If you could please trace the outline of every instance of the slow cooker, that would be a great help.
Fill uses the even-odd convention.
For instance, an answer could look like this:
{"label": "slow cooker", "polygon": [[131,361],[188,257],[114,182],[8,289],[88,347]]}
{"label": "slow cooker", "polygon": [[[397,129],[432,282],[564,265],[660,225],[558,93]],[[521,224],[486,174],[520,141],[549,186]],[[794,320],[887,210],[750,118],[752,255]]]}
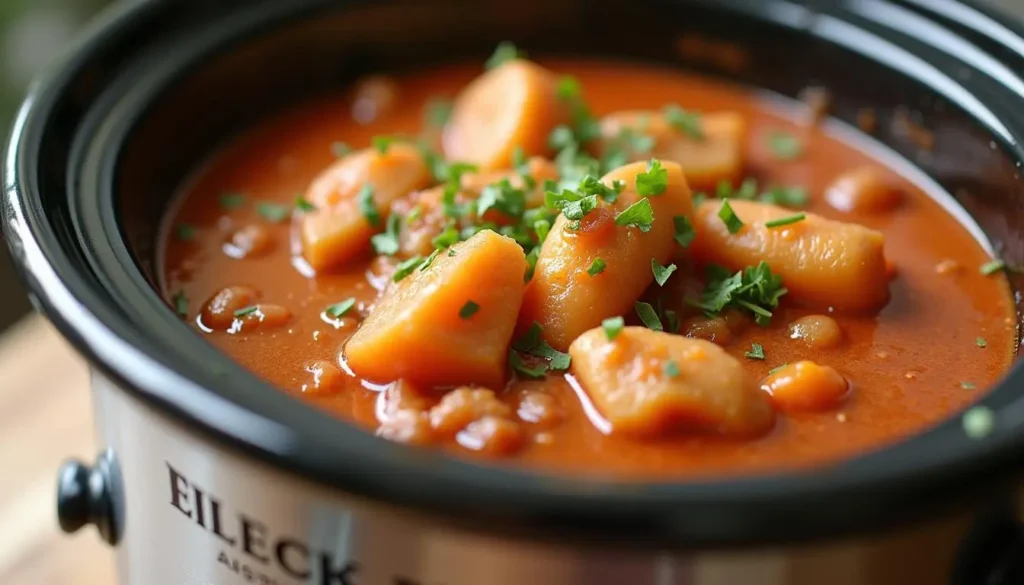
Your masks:
{"label": "slow cooker", "polygon": [[[1021,529],[1020,466],[1024,459],[1024,370],[1016,368],[982,400],[997,414],[994,433],[983,440],[968,440],[957,418],[887,449],[823,468],[736,479],[679,483],[577,478],[464,461],[445,454],[386,442],[279,392],[206,344],[175,316],[157,294],[156,226],[183,178],[223,140],[279,108],[372,71],[411,69],[484,54],[499,40],[515,39],[539,54],[590,54],[657,62],[739,82],[784,99],[811,85],[829,90],[832,118],[852,124],[865,107],[877,112],[876,140],[894,149],[944,187],[974,217],[1008,265],[1024,265],[1024,146],[1024,27],[980,4],[948,0],[412,0],[154,0],[109,11],[32,90],[17,118],[4,162],[3,233],[38,310],[47,315],[90,362],[100,452],[93,463],[69,462],[59,473],[58,519],[68,533],[91,524],[116,551],[121,583],[137,585],[464,585],[1009,584],[1024,583],[1024,533]],[[744,68],[681,49],[681,39],[694,35],[739,47],[749,57]],[[933,150],[923,153],[888,121],[907,112],[936,136]]]}

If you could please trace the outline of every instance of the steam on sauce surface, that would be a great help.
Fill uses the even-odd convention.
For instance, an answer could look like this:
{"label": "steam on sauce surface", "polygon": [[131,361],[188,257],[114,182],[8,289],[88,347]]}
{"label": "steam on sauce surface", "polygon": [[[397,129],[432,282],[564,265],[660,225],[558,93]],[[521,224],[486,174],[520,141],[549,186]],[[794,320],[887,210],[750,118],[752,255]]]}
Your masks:
{"label": "steam on sauce surface", "polygon": [[208,341],[282,390],[389,438],[532,467],[635,477],[682,477],[763,472],[830,462],[878,448],[942,421],[968,406],[1009,367],[1016,339],[1012,298],[1002,273],[981,273],[990,256],[954,218],[910,180],[795,112],[785,112],[746,90],[663,69],[610,62],[509,60],[482,73],[478,66],[455,66],[400,78],[374,77],[342,93],[287,110],[227,145],[183,187],[183,204],[166,219],[164,292],[168,300]]}

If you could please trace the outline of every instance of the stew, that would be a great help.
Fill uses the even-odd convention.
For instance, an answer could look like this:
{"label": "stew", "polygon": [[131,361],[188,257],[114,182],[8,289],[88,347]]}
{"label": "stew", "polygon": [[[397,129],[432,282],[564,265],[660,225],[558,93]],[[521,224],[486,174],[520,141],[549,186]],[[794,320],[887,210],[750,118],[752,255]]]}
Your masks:
{"label": "stew", "polygon": [[[932,191],[860,131],[826,118],[823,99],[803,104],[667,69],[616,62],[527,60],[505,43],[486,66],[452,66],[410,76],[370,76],[344,92],[294,107],[225,145],[185,185],[164,226],[164,291],[171,306],[213,345],[284,391],[393,440],[565,472],[672,477],[761,472],[826,463],[884,446],[963,411],[1008,368],[1016,347],[1015,313],[1003,266],[975,238],[945,194]],[[965,429],[983,435],[989,421],[984,410],[973,410]]]}

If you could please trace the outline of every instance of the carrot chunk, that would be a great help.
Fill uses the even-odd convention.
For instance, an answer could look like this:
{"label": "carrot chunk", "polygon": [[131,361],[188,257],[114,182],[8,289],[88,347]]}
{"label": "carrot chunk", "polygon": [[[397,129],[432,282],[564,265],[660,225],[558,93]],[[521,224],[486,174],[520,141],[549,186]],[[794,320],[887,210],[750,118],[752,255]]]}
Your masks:
{"label": "carrot chunk", "polygon": [[848,395],[849,385],[846,379],[834,369],[828,366],[822,366],[812,361],[800,361],[782,367],[764,379],[761,388],[771,396],[772,402],[782,411],[817,411],[833,409],[839,406]]}
{"label": "carrot chunk", "polygon": [[443,138],[445,153],[449,159],[475,163],[483,170],[506,168],[510,165],[515,147],[521,147],[527,156],[551,154],[547,142],[548,136],[554,127],[567,120],[567,108],[556,96],[557,80],[553,73],[534,63],[516,59],[489,71],[470,83],[457,98]]}
{"label": "carrot chunk", "polygon": [[371,235],[382,230],[392,203],[400,197],[429,185],[431,174],[420,152],[411,144],[397,143],[389,146],[387,152],[382,154],[375,149],[367,149],[353,153],[335,163],[314,180],[304,196],[317,210],[303,214],[300,220],[300,230],[304,257],[314,269],[321,270],[350,261],[369,252]]}
{"label": "carrot chunk", "polygon": [[602,328],[597,328],[584,333],[569,347],[573,372],[595,405],[612,427],[612,432],[651,437],[682,431],[700,431],[731,435],[747,436],[763,433],[773,426],[774,414],[767,396],[745,372],[742,364],[713,343],[637,327],[625,327],[611,342]]}
{"label": "carrot chunk", "polygon": [[883,250],[884,236],[879,232],[856,224],[833,221],[808,212],[801,221],[769,228],[766,223],[795,216],[793,211],[781,207],[743,200],[730,200],[729,204],[743,225],[734,234],[719,215],[722,204],[719,200],[708,200],[697,209],[694,227],[697,235],[689,250],[692,257],[699,261],[720,264],[731,270],[738,270],[765,261],[773,272],[781,276],[792,297],[812,305],[851,310],[877,309],[888,301],[888,278]]}
{"label": "carrot chunk", "polygon": [[440,255],[424,271],[418,268],[409,276],[397,283],[382,299],[345,346],[344,352],[350,368],[362,378],[383,382],[402,379],[427,386],[470,384],[499,387],[504,385],[507,354],[523,295],[526,263],[522,249],[515,241],[485,229]]}
{"label": "carrot chunk", "polygon": [[[564,351],[574,339],[587,330],[597,326],[606,318],[631,311],[633,304],[653,281],[652,259],[664,265],[676,246],[674,217],[689,217],[693,214],[690,190],[680,167],[673,163],[662,163],[667,175],[667,187],[663,193],[648,198],[655,218],[647,233],[638,228],[615,225],[616,214],[641,199],[635,187],[637,176],[646,171],[647,163],[639,161],[612,171],[601,180],[608,184],[616,180],[625,182],[626,188],[612,206],[604,204],[585,216],[575,230],[563,215],[557,219],[541,249],[533,277],[528,285],[519,322],[520,330],[526,330],[536,321],[542,326],[545,340],[554,348]],[[604,264],[603,270],[594,274],[592,268],[599,258]]]}

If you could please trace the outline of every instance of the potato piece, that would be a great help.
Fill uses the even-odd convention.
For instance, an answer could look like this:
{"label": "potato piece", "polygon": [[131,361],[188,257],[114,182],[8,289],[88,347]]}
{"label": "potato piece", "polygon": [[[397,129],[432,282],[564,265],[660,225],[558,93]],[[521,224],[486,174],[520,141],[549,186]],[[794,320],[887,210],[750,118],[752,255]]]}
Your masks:
{"label": "potato piece", "polygon": [[[403,225],[400,235],[400,256],[429,255],[434,248],[432,240],[443,231],[451,219],[445,215],[442,203],[445,186],[439,186],[418,192],[396,201],[392,207],[392,212],[412,219]],[[456,195],[456,203],[460,205],[480,199],[481,192],[487,187],[506,178],[514,188],[523,189],[523,181],[518,172],[512,170],[466,173],[461,179],[462,189]],[[558,179],[558,171],[553,163],[540,157],[533,157],[528,162],[530,175],[536,183],[534,188],[526,191],[526,208],[535,208],[544,204],[543,182]],[[500,225],[512,223],[507,215],[495,209],[490,209],[485,213],[484,220]],[[459,227],[464,227],[460,221]]]}
{"label": "potato piece", "polygon": [[655,142],[653,149],[646,153],[625,152],[631,161],[651,157],[678,163],[682,169],[691,188],[696,191],[713,190],[721,180],[733,183],[741,179],[744,165],[744,144],[746,140],[747,126],[746,120],[738,113],[729,112],[701,115],[699,125],[704,138],[696,138],[671,125],[661,112],[625,111],[611,114],[603,118],[601,123],[602,139],[601,148],[605,150],[615,146],[617,139],[624,130],[632,130],[654,138]]}
{"label": "potato piece", "polygon": [[[647,163],[637,162],[614,170],[602,179],[606,184],[621,179],[627,186],[613,206],[603,204],[584,217],[579,230],[571,230],[565,216],[558,217],[541,249],[533,277],[528,285],[519,322],[520,330],[524,331],[537,321],[542,327],[545,340],[554,348],[564,351],[574,339],[587,330],[599,325],[603,319],[631,311],[634,303],[653,280],[651,258],[665,265],[677,245],[674,240],[674,217],[693,215],[691,194],[681,168],[673,163],[662,163],[668,174],[668,186],[664,193],[649,198],[655,217],[651,230],[645,233],[634,227],[617,226],[614,222],[615,214],[640,199],[635,188],[636,176],[646,170]],[[587,271],[598,257],[607,264],[603,272],[592,277]]]}
{"label": "potato piece", "polygon": [[[369,252],[371,235],[383,230],[392,202],[413,191],[426,187],[431,182],[431,173],[417,148],[410,144],[396,143],[390,146],[385,154],[381,154],[375,149],[365,149],[344,157],[319,175],[306,191],[306,199],[316,207],[315,211],[304,213],[300,220],[300,229],[304,257],[314,269],[321,270],[347,262]],[[371,224],[360,208],[359,195],[365,185],[373,186],[373,200],[381,219],[376,225]]]}
{"label": "potato piece", "polygon": [[832,207],[843,212],[855,212],[876,214],[890,211],[900,205],[903,197],[902,193],[885,171],[875,166],[865,165],[846,172],[839,176],[826,190],[825,198]]}
{"label": "potato piece", "polygon": [[701,430],[727,435],[747,436],[763,433],[773,426],[774,414],[767,395],[759,390],[756,382],[748,376],[740,362],[713,343],[638,327],[626,327],[610,342],[602,328],[591,329],[570,345],[573,372],[599,411],[611,425],[612,432],[651,437],[681,430]]}
{"label": "potato piece", "polygon": [[344,351],[350,368],[362,378],[382,382],[404,378],[411,382],[428,386],[475,384],[503,388],[508,349],[523,296],[526,261],[521,247],[513,240],[486,230],[451,248],[455,255],[440,254],[426,270],[418,269],[401,281],[382,299],[345,346]]}
{"label": "potato piece", "polygon": [[791,412],[828,410],[837,408],[848,395],[849,385],[846,379],[834,369],[828,366],[822,366],[812,361],[800,361],[782,367],[764,379],[761,386],[778,409]]}
{"label": "potato piece", "polygon": [[834,319],[824,315],[810,315],[800,318],[791,323],[788,330],[791,339],[801,340],[809,347],[813,349],[829,349],[837,347],[842,342],[843,336],[842,329]]}
{"label": "potato piece", "polygon": [[517,59],[505,63],[487,72],[466,86],[457,98],[443,138],[445,154],[450,159],[475,163],[483,170],[506,168],[510,165],[515,147],[521,147],[527,156],[551,154],[547,140],[552,129],[568,120],[568,110],[557,96],[557,78],[553,73],[531,62]]}
{"label": "potato piece", "polygon": [[737,270],[765,261],[774,273],[781,275],[784,285],[796,299],[815,305],[847,310],[875,310],[888,302],[888,279],[883,252],[884,236],[880,233],[856,224],[833,221],[807,212],[805,220],[780,227],[767,228],[765,222],[794,215],[793,210],[750,201],[730,200],[730,206],[745,225],[736,234],[730,234],[723,220],[718,215],[722,201],[709,200],[697,208],[694,226],[696,237],[689,249],[691,257],[699,261],[720,264],[731,270]]}

